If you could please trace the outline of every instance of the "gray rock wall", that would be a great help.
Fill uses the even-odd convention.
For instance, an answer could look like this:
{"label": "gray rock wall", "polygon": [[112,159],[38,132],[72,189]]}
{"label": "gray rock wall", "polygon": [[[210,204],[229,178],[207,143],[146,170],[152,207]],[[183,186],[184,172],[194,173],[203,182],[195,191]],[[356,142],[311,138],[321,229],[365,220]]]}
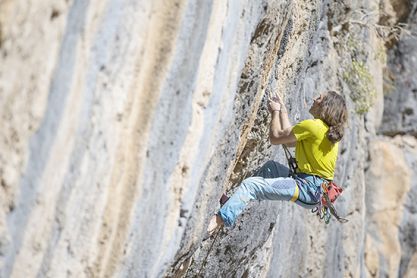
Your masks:
{"label": "gray rock wall", "polygon": [[391,4],[400,7],[408,6],[408,12],[404,12],[404,8],[396,8],[397,16],[387,16],[385,20],[394,20],[401,28],[398,42],[391,47],[387,54],[387,64],[384,70],[384,107],[382,121],[377,131],[378,135],[369,142],[373,145],[370,149],[370,166],[368,170],[369,190],[367,205],[367,219],[369,223],[367,230],[367,253],[365,254],[368,273],[372,276],[386,276],[411,277],[416,276],[417,233],[415,196],[417,185],[415,181],[416,177],[416,128],[414,108],[416,101],[415,86],[415,76],[417,53],[415,46],[417,42],[416,21],[417,1],[395,1]]}
{"label": "gray rock wall", "polygon": [[417,68],[416,62],[417,44],[417,18],[416,1],[411,1],[411,5],[410,16],[402,23],[407,24],[400,40],[389,52],[388,66],[386,71],[387,86],[386,90],[383,123],[380,130],[381,133],[390,136],[398,134],[410,134],[416,137],[416,114],[415,110],[417,97],[417,85],[415,75]]}
{"label": "gray rock wall", "polygon": [[[44,0],[29,4],[23,0],[0,2],[0,122],[2,129],[0,140],[0,277],[346,277],[385,276],[414,277],[417,270],[415,212],[415,126],[409,107],[415,99],[412,74],[415,67],[415,1],[330,1],[326,0],[200,1],[56,1]],[[231,194],[241,181],[270,159],[286,164],[281,148],[268,143],[269,116],[266,107],[267,94],[278,93],[285,99],[292,123],[310,117],[307,112],[314,95],[329,89],[339,90],[349,102],[349,125],[340,149],[336,180],[345,190],[337,205],[339,212],[350,219],[344,226],[334,221],[329,225],[322,224],[312,213],[293,204],[280,202],[253,202],[241,216],[233,229],[223,229],[214,237],[207,237],[207,221],[219,207],[218,200],[224,190]],[[409,32],[398,39],[385,35],[399,23],[406,22]]]}

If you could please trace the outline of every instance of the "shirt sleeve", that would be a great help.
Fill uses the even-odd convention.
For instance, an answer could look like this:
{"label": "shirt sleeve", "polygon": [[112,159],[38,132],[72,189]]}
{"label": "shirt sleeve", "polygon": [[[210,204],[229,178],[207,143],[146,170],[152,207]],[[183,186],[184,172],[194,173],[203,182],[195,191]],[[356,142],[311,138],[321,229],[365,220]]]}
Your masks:
{"label": "shirt sleeve", "polygon": [[312,138],[316,137],[315,130],[315,124],[314,120],[310,119],[309,120],[305,120],[298,123],[293,127],[292,131],[298,141],[304,140],[310,138]]}

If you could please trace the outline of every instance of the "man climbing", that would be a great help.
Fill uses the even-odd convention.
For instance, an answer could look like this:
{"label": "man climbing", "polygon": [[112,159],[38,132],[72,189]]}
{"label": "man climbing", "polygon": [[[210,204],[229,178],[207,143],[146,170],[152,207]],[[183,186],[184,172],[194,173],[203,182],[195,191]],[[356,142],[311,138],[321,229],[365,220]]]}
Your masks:
{"label": "man climbing", "polygon": [[333,91],[328,91],[315,98],[309,112],[315,118],[302,121],[291,127],[285,106],[279,95],[269,99],[268,108],[271,114],[271,120],[269,137],[272,144],[284,144],[288,146],[295,146],[295,155],[298,166],[296,174],[291,177],[279,176],[278,172],[274,173],[262,171],[257,176],[244,179],[236,191],[210,220],[208,230],[210,235],[224,225],[233,226],[237,217],[244,209],[250,200],[277,200],[292,201],[305,208],[314,208],[320,202],[322,191],[321,183],[333,180],[338,152],[338,142],[342,139],[347,119],[347,110],[344,98],[340,95]]}

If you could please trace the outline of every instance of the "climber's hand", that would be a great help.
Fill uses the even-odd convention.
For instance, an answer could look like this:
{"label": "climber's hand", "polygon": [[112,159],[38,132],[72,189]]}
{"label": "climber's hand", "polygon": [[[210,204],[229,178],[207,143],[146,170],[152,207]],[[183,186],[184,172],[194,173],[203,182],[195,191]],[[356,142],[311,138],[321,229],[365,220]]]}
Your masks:
{"label": "climber's hand", "polygon": [[270,96],[268,99],[268,109],[271,113],[274,111],[280,111],[284,106],[283,102],[280,96],[278,95],[273,95],[275,96]]}
{"label": "climber's hand", "polygon": [[284,106],[284,101],[283,101],[281,96],[278,94],[274,95],[274,96],[278,102],[279,103],[280,103],[283,109]]}

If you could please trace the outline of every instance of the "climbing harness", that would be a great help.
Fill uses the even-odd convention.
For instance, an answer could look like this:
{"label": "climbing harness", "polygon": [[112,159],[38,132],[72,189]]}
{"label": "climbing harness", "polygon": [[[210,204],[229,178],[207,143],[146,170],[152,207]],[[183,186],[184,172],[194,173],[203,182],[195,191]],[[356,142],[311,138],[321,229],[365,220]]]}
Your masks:
{"label": "climbing harness", "polygon": [[[339,216],[334,206],[334,204],[338,196],[342,193],[343,189],[332,181],[326,181],[321,184],[322,190],[322,196],[320,201],[316,207],[311,210],[312,212],[317,214],[322,221],[323,219],[327,225],[330,221],[331,215],[333,215],[340,223],[344,223],[348,222],[348,220]],[[296,160],[285,145],[282,145],[288,162],[289,170],[289,177],[296,177],[296,170],[298,167]],[[299,194],[299,189],[297,184],[295,192],[291,200],[293,202],[297,201]]]}

